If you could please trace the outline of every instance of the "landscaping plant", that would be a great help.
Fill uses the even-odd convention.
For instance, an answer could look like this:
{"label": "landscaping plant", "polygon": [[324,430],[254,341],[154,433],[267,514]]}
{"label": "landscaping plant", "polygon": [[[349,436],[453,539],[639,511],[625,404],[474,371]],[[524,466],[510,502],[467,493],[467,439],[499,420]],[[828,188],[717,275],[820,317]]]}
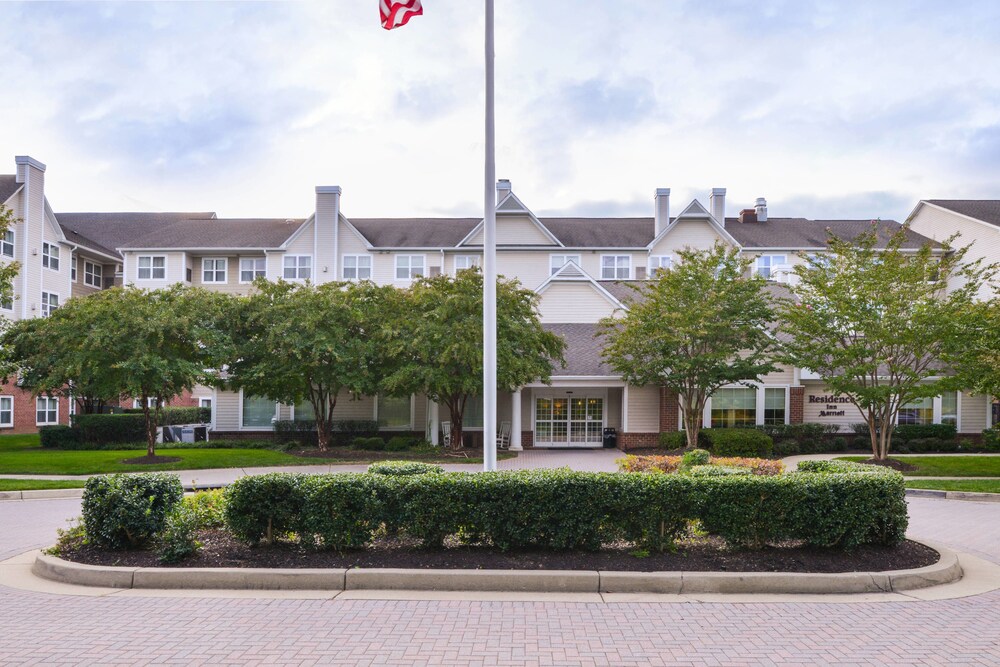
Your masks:
{"label": "landscaping plant", "polygon": [[178,476],[164,473],[141,473],[137,474],[119,474],[91,477],[86,484],[82,498],[83,521],[87,538],[95,544],[110,549],[142,548],[164,528],[168,514],[180,503],[183,496],[183,488]]}

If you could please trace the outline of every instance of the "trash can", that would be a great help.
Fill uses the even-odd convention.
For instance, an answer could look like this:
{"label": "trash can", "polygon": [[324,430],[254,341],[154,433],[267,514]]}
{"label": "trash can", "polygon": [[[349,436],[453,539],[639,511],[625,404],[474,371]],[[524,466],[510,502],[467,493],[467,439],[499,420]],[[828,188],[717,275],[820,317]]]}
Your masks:
{"label": "trash can", "polygon": [[603,429],[603,448],[617,448],[617,430],[613,427],[607,427]]}

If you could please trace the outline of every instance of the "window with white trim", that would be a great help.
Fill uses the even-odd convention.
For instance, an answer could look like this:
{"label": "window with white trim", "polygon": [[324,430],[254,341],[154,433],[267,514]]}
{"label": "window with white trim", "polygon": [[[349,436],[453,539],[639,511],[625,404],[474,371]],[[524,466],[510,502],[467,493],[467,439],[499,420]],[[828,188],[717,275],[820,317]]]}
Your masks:
{"label": "window with white trim", "polygon": [[672,256],[668,255],[661,255],[659,256],[650,256],[649,263],[649,276],[653,277],[656,271],[660,269],[668,269],[672,268]]}
{"label": "window with white trim", "polygon": [[400,397],[378,396],[376,403],[376,414],[379,427],[389,429],[411,429],[411,396]]}
{"label": "window with white trim", "polygon": [[137,280],[164,280],[166,277],[166,256],[151,256],[147,255],[137,257]]}
{"label": "window with white trim", "polygon": [[287,280],[307,280],[311,279],[312,256],[308,255],[286,255],[283,259],[283,278]]}
{"label": "window with white trim", "polygon": [[13,396],[4,396],[0,398],[0,427],[13,427]]}
{"label": "window with white trim", "polygon": [[923,397],[908,402],[899,408],[897,422],[900,424],[906,424],[925,425],[933,423],[933,397]]}
{"label": "window with white trim", "polygon": [[244,395],[242,399],[242,421],[241,423],[243,428],[273,428],[273,420],[276,418],[276,402],[265,397],[257,397]]}
{"label": "window with white trim", "polygon": [[730,428],[753,427],[756,423],[757,390],[753,388],[739,387],[741,388],[719,388],[711,395],[711,428]]}
{"label": "window with white trim", "polygon": [[13,307],[14,303],[12,294],[4,298],[0,298],[0,309],[9,311],[13,311]]}
{"label": "window with white trim", "polygon": [[266,277],[266,258],[241,258],[240,263],[240,283],[250,283],[261,277]]}
{"label": "window with white trim", "polygon": [[577,254],[554,254],[550,256],[550,275],[554,274],[566,264],[572,262],[579,266],[581,265],[581,256]]}
{"label": "window with white trim", "polygon": [[424,255],[397,255],[395,261],[395,276],[396,280],[412,280],[425,275]]}
{"label": "window with white trim", "polygon": [[209,397],[201,397],[197,399],[198,401],[198,407],[209,411],[209,420],[210,422],[214,421],[213,398]]}
{"label": "window with white trim", "polygon": [[768,425],[785,424],[787,411],[786,408],[786,388],[764,388],[764,405],[763,424]]}
{"label": "window with white trim", "polygon": [[45,425],[58,424],[58,399],[54,397],[49,397],[41,396],[36,399],[36,425]]}
{"label": "window with white trim", "polygon": [[[147,406],[151,409],[155,409],[157,402],[157,397],[147,397]],[[133,409],[140,409],[142,406],[141,399],[135,398],[133,401]]]}
{"label": "window with white trim", "polygon": [[85,260],[84,265],[84,282],[86,285],[98,288],[102,288],[103,269],[102,265],[96,264]]}
{"label": "window with white trim", "polygon": [[631,256],[627,255],[602,255],[601,260],[601,277],[605,280],[628,280],[631,276]]}
{"label": "window with white trim", "polygon": [[59,271],[59,249],[56,245],[45,242],[43,242],[42,249],[42,267],[55,271]]}
{"label": "window with white trim", "polygon": [[959,403],[957,391],[943,393],[941,397],[941,416],[940,423],[958,426]]}
{"label": "window with white trim", "polygon": [[481,257],[477,255],[456,255],[454,259],[455,263],[455,272],[469,269],[480,266]]}
{"label": "window with white trim", "polygon": [[347,280],[371,280],[372,260],[371,255],[343,255],[342,279]]}
{"label": "window with white trim", "polygon": [[59,295],[54,293],[42,291],[41,296],[41,317],[46,317],[59,308]]}
{"label": "window with white trim", "polygon": [[76,253],[71,253],[71,281],[75,284],[77,281],[77,277],[78,259]]}
{"label": "window with white trim", "polygon": [[227,258],[202,258],[202,282],[207,284],[211,283],[220,284],[227,282]]}
{"label": "window with white trim", "polygon": [[14,257],[14,243],[15,239],[13,230],[7,230],[4,234],[2,240],[0,240],[0,254],[7,257],[12,258]]}
{"label": "window with white trim", "polygon": [[774,268],[783,265],[787,264],[787,255],[762,255],[757,257],[756,262],[756,268],[758,275],[768,280],[772,279],[772,273]]}

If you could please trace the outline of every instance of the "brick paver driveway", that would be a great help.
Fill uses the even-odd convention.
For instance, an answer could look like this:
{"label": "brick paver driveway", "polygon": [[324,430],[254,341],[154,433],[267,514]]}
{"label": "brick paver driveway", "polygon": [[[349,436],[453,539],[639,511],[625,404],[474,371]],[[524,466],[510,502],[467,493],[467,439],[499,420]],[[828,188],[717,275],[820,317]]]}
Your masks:
{"label": "brick paver driveway", "polygon": [[[0,588],[0,665],[41,664],[339,664],[557,665],[902,664],[909,665],[1000,664],[1000,591],[947,601],[832,604],[806,603],[663,603],[601,604],[597,603],[236,599],[58,596]],[[1000,505],[915,498],[910,502],[913,535],[936,540],[1000,563]],[[0,502],[0,554],[9,555],[50,541],[54,527],[78,511],[78,501]]]}

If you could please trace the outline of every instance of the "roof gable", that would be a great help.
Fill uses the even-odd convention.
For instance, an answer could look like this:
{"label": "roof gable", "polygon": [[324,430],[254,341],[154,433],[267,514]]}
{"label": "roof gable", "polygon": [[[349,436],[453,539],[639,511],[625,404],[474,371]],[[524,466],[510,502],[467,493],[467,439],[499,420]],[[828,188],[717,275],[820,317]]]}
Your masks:
{"label": "roof gable", "polygon": [[920,201],[907,219],[908,221],[914,217],[922,205],[930,205],[971,219],[995,228],[1000,229],[1000,200],[954,200],[932,199]]}
{"label": "roof gable", "polygon": [[[513,192],[509,192],[497,205],[496,230],[496,240],[498,245],[549,245],[561,247],[563,243],[520,201]],[[485,221],[480,221],[458,245],[484,245],[484,229]]]}
{"label": "roof gable", "polygon": [[714,217],[696,198],[664,227],[658,235],[646,246],[651,249],[656,246],[676,229],[687,221],[705,224],[712,229],[720,239],[736,247],[741,247],[741,243],[728,232],[726,228],[719,224]]}

